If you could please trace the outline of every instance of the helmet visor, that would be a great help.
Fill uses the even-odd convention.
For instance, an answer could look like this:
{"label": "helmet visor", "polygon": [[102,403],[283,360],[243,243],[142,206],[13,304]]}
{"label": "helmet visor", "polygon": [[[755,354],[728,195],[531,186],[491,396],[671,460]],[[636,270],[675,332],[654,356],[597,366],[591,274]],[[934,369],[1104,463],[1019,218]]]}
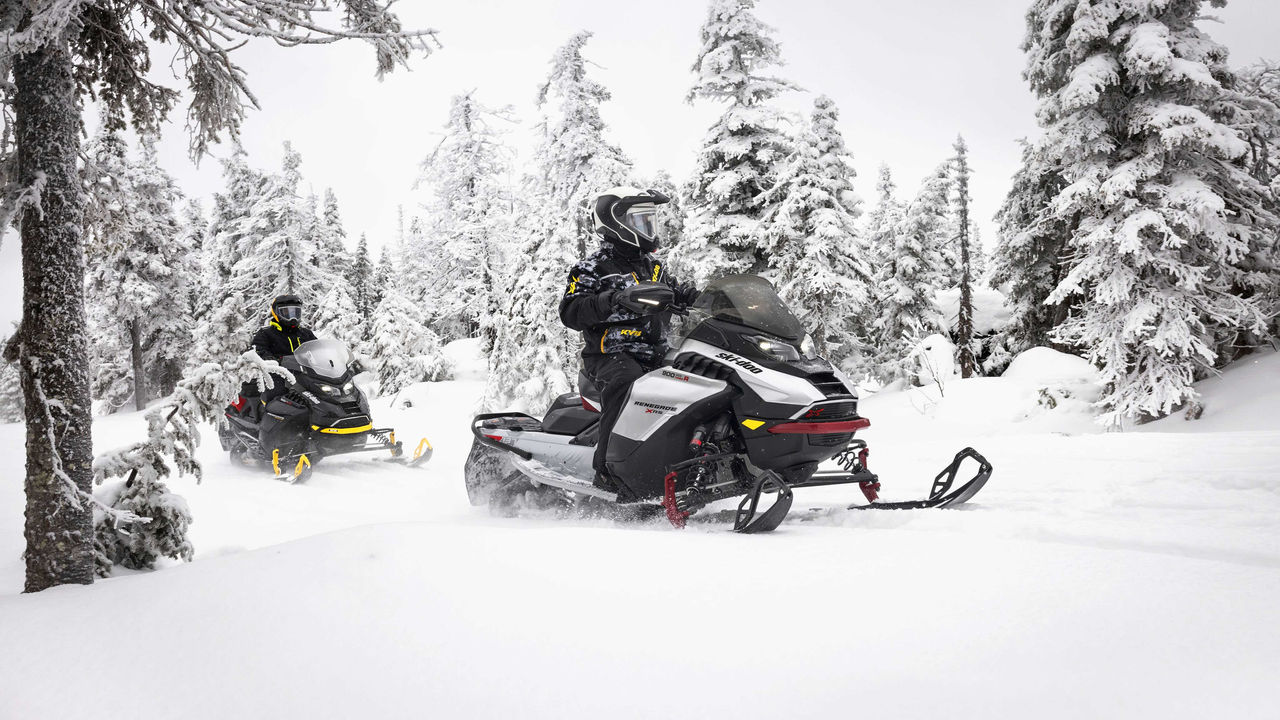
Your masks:
{"label": "helmet visor", "polygon": [[657,238],[658,228],[656,206],[651,204],[632,206],[627,210],[624,223],[643,237],[651,240]]}
{"label": "helmet visor", "polygon": [[277,317],[282,321],[289,322],[300,322],[302,317],[302,307],[299,305],[282,305],[276,308]]}

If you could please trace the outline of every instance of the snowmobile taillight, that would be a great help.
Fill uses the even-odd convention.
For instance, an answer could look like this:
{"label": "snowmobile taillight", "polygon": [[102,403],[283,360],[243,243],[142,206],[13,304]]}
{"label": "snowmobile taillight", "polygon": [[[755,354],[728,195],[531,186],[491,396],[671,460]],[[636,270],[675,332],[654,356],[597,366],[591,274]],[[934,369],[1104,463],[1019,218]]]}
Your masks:
{"label": "snowmobile taillight", "polygon": [[485,437],[496,442],[502,442],[503,439],[502,436],[493,435],[485,434]]}
{"label": "snowmobile taillight", "polygon": [[236,400],[230,404],[231,406],[236,409],[237,412],[242,412],[245,404],[245,398],[242,396],[238,396]]}
{"label": "snowmobile taillight", "polygon": [[768,432],[776,434],[825,434],[850,433],[870,427],[870,421],[864,417],[850,420],[827,422],[799,422],[785,423],[768,428]]}

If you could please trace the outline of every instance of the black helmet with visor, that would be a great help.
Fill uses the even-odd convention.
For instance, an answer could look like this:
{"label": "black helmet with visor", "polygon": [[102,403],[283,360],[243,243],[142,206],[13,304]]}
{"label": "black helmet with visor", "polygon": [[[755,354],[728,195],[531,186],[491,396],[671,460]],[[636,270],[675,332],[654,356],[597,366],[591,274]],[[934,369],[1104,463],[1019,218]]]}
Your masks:
{"label": "black helmet with visor", "polygon": [[607,190],[597,197],[593,211],[594,229],[601,236],[617,245],[637,249],[643,252],[655,252],[660,246],[659,231],[657,217],[657,205],[668,203],[671,198],[656,190],[641,190],[637,188],[624,186]]}
{"label": "black helmet with visor", "polygon": [[302,316],[302,300],[296,295],[287,294],[276,297],[271,304],[272,319],[283,328],[294,330],[301,326]]}

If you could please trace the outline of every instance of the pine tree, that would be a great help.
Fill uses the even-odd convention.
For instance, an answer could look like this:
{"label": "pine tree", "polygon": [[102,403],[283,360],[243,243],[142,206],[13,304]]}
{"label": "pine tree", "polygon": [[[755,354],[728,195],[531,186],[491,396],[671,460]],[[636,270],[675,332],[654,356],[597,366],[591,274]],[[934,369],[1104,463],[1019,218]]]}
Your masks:
{"label": "pine tree", "polygon": [[429,185],[435,197],[430,205],[431,236],[437,248],[425,256],[408,253],[413,276],[429,286],[430,304],[434,324],[448,340],[477,334],[482,317],[489,311],[500,288],[494,262],[501,246],[510,240],[507,191],[504,182],[514,152],[502,141],[503,132],[497,123],[512,123],[512,108],[491,109],[480,103],[470,94],[455,96],[441,143],[423,163],[419,183]]}
{"label": "pine tree", "polygon": [[374,293],[373,284],[374,268],[369,256],[367,238],[362,232],[350,268],[347,280],[357,312],[364,317],[371,317],[374,306]]}
{"label": "pine tree", "polygon": [[868,263],[874,273],[892,257],[897,229],[905,213],[905,207],[896,197],[896,187],[890,168],[886,165],[881,165],[878,172],[877,191],[878,203],[867,217],[865,232]]}
{"label": "pine tree", "polygon": [[[203,1],[198,9],[150,0],[125,0],[109,3],[67,2],[8,3],[0,21],[0,79],[6,87],[0,146],[0,228],[18,217],[23,251],[24,312],[18,340],[9,347],[21,364],[27,418],[26,511],[26,591],[35,592],[61,584],[93,582],[92,520],[88,502],[91,479],[91,406],[84,297],[83,198],[77,174],[81,99],[90,94],[105,106],[113,130],[123,129],[126,108],[140,132],[158,132],[179,94],[150,80],[151,41],[174,45],[175,67],[181,69],[192,92],[189,115],[193,156],[200,156],[224,130],[235,138],[246,106],[254,101],[244,72],[231,58],[247,37],[271,38],[286,46],[359,38],[375,46],[378,74],[388,72],[415,52],[429,53],[433,31],[406,32],[395,15],[378,3],[348,0],[313,5],[276,2],[267,7],[223,0]],[[330,12],[341,16],[337,28],[325,24]]]}
{"label": "pine tree", "polygon": [[[236,282],[241,263],[253,238],[247,234],[249,229],[244,221],[267,182],[266,176],[248,165],[246,152],[238,144],[229,157],[222,161],[224,192],[214,194],[213,210],[202,251],[203,280],[205,308],[197,339],[196,356],[199,363],[213,362],[220,363],[237,356],[248,347],[251,337],[245,326],[245,316]],[[251,314],[254,320],[250,329],[256,329],[265,309],[256,307]]]}
{"label": "pine tree", "polygon": [[701,33],[701,48],[693,69],[698,78],[688,98],[727,103],[727,108],[706,135],[689,188],[690,219],[686,239],[672,256],[673,267],[702,285],[712,278],[735,273],[760,273],[768,267],[768,259],[760,244],[760,220],[765,210],[761,196],[773,185],[781,163],[792,154],[789,140],[782,128],[783,114],[769,103],[781,93],[798,88],[789,82],[760,73],[781,63],[779,46],[770,36],[772,29],[753,16],[754,0],[712,0]]}
{"label": "pine tree", "polygon": [[129,159],[125,143],[118,133],[105,132],[87,144],[86,179],[92,199],[89,210],[89,314],[95,338],[92,354],[95,364],[94,386],[109,412],[119,408],[131,395],[137,410],[143,409],[148,399],[167,394],[180,377],[192,339],[189,310],[195,248],[187,245],[175,215],[180,195],[172,178],[157,165],[153,138],[143,138],[139,160]]}
{"label": "pine tree", "polygon": [[884,382],[909,381],[916,375],[914,354],[917,346],[928,335],[942,331],[944,323],[936,307],[934,295],[940,284],[943,265],[938,247],[946,236],[950,180],[950,164],[942,164],[925,182],[892,233],[893,243],[874,276],[879,317],[872,323],[875,340],[875,374]]}
{"label": "pine tree", "polygon": [[842,138],[835,126],[838,112],[827,98],[818,98],[809,128],[797,138],[794,158],[783,168],[774,187],[762,196],[770,208],[762,219],[762,248],[768,257],[779,293],[810,331],[820,353],[838,364],[860,350],[860,333],[869,321],[868,308],[870,273],[863,260],[857,222],[860,204],[850,184],[852,170]]}
{"label": "pine tree", "polygon": [[390,247],[384,243],[379,252],[379,259],[373,271],[373,275],[370,284],[370,303],[375,309],[382,301],[397,274]]}
{"label": "pine tree", "polygon": [[971,215],[970,211],[971,197],[970,192],[971,170],[968,159],[968,147],[961,135],[954,145],[956,154],[953,159],[953,175],[955,223],[957,234],[952,242],[958,251],[959,265],[959,309],[955,327],[954,342],[957,347],[957,359],[962,378],[972,377],[977,369],[972,290],[975,277],[972,261]]}
{"label": "pine tree", "polygon": [[24,421],[23,401],[20,375],[18,366],[11,362],[0,360],[0,423],[9,423],[20,422]]}
{"label": "pine tree", "polygon": [[577,374],[579,338],[561,324],[556,310],[569,268],[585,255],[593,233],[588,208],[601,191],[622,184],[631,173],[630,161],[604,137],[606,128],[599,108],[610,96],[606,88],[587,76],[587,63],[581,51],[591,34],[577,33],[553,58],[550,76],[540,90],[537,103],[548,115],[538,127],[541,138],[535,157],[538,168],[528,184],[532,189],[531,207],[519,214],[524,221],[515,228],[522,241],[514,256],[521,264],[521,271],[508,274],[504,283],[504,307],[492,331],[495,351],[489,354],[489,379],[485,402],[489,407],[514,406],[538,412],[556,396],[571,389],[568,378]]}
{"label": "pine tree", "polygon": [[657,206],[657,214],[661,245],[659,252],[664,256],[670,256],[676,247],[682,244],[685,236],[685,218],[686,214],[682,188],[674,181],[666,170],[660,170],[656,175],[638,184],[643,189],[655,189],[670,198],[670,202]]}
{"label": "pine tree", "polygon": [[349,252],[346,247],[346,233],[341,218],[336,196],[331,188],[326,188],[323,199],[320,220],[317,227],[319,252],[317,256],[323,274],[333,279],[345,278],[352,260]]}
{"label": "pine tree", "polygon": [[1221,358],[1216,348],[1228,337],[1264,326],[1260,304],[1236,289],[1247,282],[1241,262],[1253,248],[1269,242],[1277,220],[1265,209],[1265,189],[1238,162],[1248,147],[1237,132],[1214,116],[1230,93],[1226,51],[1198,28],[1202,0],[1142,0],[1120,14],[1107,5],[1041,0],[1028,13],[1026,77],[1040,100],[1039,118],[1045,133],[1037,149],[1049,165],[1060,165],[1067,185],[1049,210],[1072,225],[1070,271],[1050,296],[1051,303],[1078,298],[1078,309],[1054,333],[1061,341],[1080,346],[1100,369],[1106,386],[1101,421],[1116,427],[1123,419],[1165,414],[1197,395],[1191,383]]}
{"label": "pine tree", "polygon": [[1075,301],[1069,298],[1050,304],[1049,297],[1065,276],[1067,248],[1071,234],[1068,221],[1051,212],[1050,205],[1066,185],[1059,167],[1046,164],[1044,157],[1035,146],[1024,143],[1022,164],[1013,179],[1012,187],[997,215],[998,231],[997,243],[991,258],[989,283],[1004,290],[1011,318],[1001,334],[1001,342],[1013,355],[1037,346],[1048,346],[1060,350],[1068,350],[1052,338],[1052,331],[1064,322]]}
{"label": "pine tree", "polygon": [[446,380],[452,377],[452,363],[444,353],[440,338],[426,326],[425,319],[417,306],[405,296],[398,283],[392,282],[384,288],[382,298],[375,311],[371,331],[370,352],[376,363],[375,372],[382,395],[393,394],[413,383]]}

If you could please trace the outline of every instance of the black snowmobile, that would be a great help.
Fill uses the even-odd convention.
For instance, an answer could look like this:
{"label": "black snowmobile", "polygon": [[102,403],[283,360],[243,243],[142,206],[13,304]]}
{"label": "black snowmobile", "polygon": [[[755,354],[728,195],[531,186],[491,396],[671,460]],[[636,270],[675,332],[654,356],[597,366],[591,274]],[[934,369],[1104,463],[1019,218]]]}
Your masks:
{"label": "black snowmobile", "polygon": [[[868,469],[868,445],[853,435],[871,423],[859,415],[856,388],[814,351],[811,337],[765,279],[740,274],[713,282],[691,308],[674,308],[672,290],[655,282],[649,291],[651,303],[687,314],[685,335],[659,368],[635,381],[609,442],[608,467],[621,486],[617,493],[593,486],[592,458],[597,438],[599,395],[584,375],[579,377],[580,393],[561,395],[541,420],[521,413],[482,414],[473,419],[474,443],[465,468],[466,489],[472,504],[488,504],[495,512],[509,514],[525,506],[586,511],[599,507],[618,518],[664,513],[672,524],[682,528],[691,514],[720,499],[743,497],[732,516],[735,531],[749,533],[775,530],[788,514],[796,488],[844,484],[858,484],[869,505],[853,504],[849,509],[907,509],[957,506],[972,498],[988,480],[993,467],[971,447],[960,451],[935,480],[928,499],[890,504],[878,501],[879,478]],[[971,458],[979,466],[974,476],[956,486],[962,464]],[[764,496],[774,497],[767,510],[760,506]],[[839,469],[818,469],[832,459]]]}
{"label": "black snowmobile", "polygon": [[373,428],[368,399],[354,381],[358,368],[346,346],[338,340],[322,339],[302,343],[293,354],[282,359],[279,365],[293,374],[295,381],[284,394],[273,399],[264,407],[253,407],[259,399],[240,397],[225,409],[225,421],[219,424],[219,437],[223,449],[229,452],[233,462],[246,465],[270,465],[277,477],[294,482],[304,481],[310,476],[312,464],[328,456],[362,452],[389,451],[392,460],[413,466],[426,462],[432,454],[431,444],[424,437],[418,444],[411,458],[404,458],[404,449],[392,428]]}

